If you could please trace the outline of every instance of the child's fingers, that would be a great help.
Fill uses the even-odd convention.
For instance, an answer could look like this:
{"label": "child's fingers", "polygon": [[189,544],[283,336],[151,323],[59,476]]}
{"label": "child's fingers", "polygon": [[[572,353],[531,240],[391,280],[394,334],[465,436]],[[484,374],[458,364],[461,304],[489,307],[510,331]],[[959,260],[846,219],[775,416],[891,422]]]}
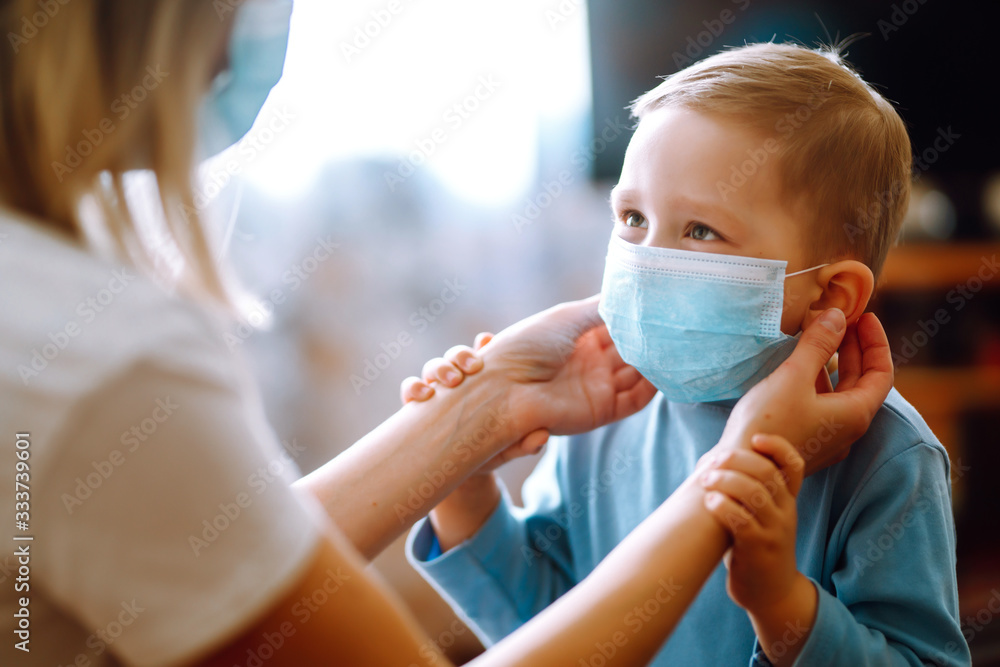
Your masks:
{"label": "child's fingers", "polygon": [[494,336],[494,334],[489,332],[481,332],[476,336],[474,344],[474,349],[478,351],[490,342]]}
{"label": "child's fingers", "polygon": [[757,452],[766,457],[779,467],[787,492],[793,500],[801,487],[805,468],[805,462],[798,450],[786,439],[780,436],[771,434],[756,434],[751,439],[751,447]]}
{"label": "child's fingers", "polygon": [[704,505],[707,510],[725,530],[731,534],[734,538],[738,538],[754,526],[755,520],[742,505],[719,491],[710,491],[704,495]]}
{"label": "child's fingers", "polygon": [[448,360],[439,357],[429,360],[424,366],[422,372],[422,378],[426,383],[437,382],[446,387],[454,387],[460,385],[464,378],[464,375],[462,371]]}
{"label": "child's fingers", "polygon": [[458,369],[468,375],[474,374],[483,369],[483,361],[475,352],[472,348],[464,345],[459,345],[451,348],[444,354],[444,359],[452,364]]}
{"label": "child's fingers", "polygon": [[400,389],[400,397],[403,404],[413,401],[422,402],[427,400],[433,396],[435,392],[432,386],[425,383],[422,379],[410,376],[402,381]]}
{"label": "child's fingers", "polygon": [[775,486],[783,486],[780,481],[776,483],[772,482],[769,486],[762,483],[756,479],[737,471],[725,470],[709,470],[701,476],[699,481],[704,489],[709,492],[719,492],[741,505],[757,524],[764,526],[772,525],[780,518],[778,508],[772,494]]}
{"label": "child's fingers", "polygon": [[765,484],[770,483],[778,472],[776,465],[766,455],[746,449],[734,449],[723,452],[712,454],[706,460],[706,469],[719,469],[739,471],[756,479]]}

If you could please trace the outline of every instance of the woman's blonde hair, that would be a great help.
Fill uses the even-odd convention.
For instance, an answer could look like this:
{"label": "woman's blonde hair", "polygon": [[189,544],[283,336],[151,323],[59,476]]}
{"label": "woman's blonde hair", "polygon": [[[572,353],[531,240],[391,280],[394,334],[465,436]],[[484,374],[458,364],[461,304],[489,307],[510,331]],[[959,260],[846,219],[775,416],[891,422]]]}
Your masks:
{"label": "woman's blonde hair", "polygon": [[888,252],[897,236],[908,205],[913,155],[905,125],[893,106],[853,71],[840,56],[847,42],[832,48],[811,49],[792,44],[760,43],[723,51],[675,73],[633,103],[632,112],[638,119],[660,107],[675,106],[736,118],[761,132],[761,148],[743,164],[733,166],[732,182],[719,182],[720,193],[739,186],[740,171],[748,172],[773,155],[778,162],[785,193],[791,202],[804,202],[811,218],[810,248],[817,261],[843,254],[865,262],[877,277]]}
{"label": "woman's blonde hair", "polygon": [[[123,258],[174,284],[190,296],[232,310],[229,282],[215,260],[193,194],[197,110],[218,65],[231,22],[232,11],[220,12],[207,0],[0,0],[0,32],[8,40],[0,56],[0,201],[7,206],[30,215],[81,242],[93,241],[83,218],[92,216]],[[137,169],[149,169],[155,177],[154,221],[138,214],[126,195],[125,173]],[[163,257],[171,251],[182,258],[179,270],[170,271]]]}

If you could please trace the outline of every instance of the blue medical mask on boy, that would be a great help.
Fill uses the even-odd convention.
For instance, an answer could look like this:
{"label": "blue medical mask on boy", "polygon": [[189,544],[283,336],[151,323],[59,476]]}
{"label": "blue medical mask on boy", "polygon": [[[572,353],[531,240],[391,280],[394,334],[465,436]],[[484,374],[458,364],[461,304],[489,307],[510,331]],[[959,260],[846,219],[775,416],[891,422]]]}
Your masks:
{"label": "blue medical mask on boy", "polygon": [[246,0],[237,8],[228,49],[229,68],[220,74],[213,83],[203,103],[200,116],[200,144],[205,157],[214,156],[239,142],[250,130],[271,90],[282,76],[289,36],[292,0]]}
{"label": "blue medical mask on boy", "polygon": [[[599,311],[623,360],[634,367],[671,401],[687,403],[737,399],[777,368],[793,351],[797,338],[781,333],[780,326],[784,297],[785,261],[780,261],[634,245],[613,234],[608,252]],[[822,267],[818,266],[788,275],[796,275]]]}

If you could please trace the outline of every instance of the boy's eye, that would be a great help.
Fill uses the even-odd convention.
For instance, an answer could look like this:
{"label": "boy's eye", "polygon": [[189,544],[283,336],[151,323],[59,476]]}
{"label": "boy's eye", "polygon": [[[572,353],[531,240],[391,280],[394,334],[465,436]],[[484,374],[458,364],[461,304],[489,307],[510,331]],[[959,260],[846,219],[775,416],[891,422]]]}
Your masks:
{"label": "boy's eye", "polygon": [[630,212],[625,216],[624,225],[635,228],[648,228],[648,221],[641,214],[634,212]]}
{"label": "boy's eye", "polygon": [[689,235],[692,239],[700,241],[705,241],[720,240],[721,238],[716,232],[706,225],[699,223],[694,223],[690,228]]}

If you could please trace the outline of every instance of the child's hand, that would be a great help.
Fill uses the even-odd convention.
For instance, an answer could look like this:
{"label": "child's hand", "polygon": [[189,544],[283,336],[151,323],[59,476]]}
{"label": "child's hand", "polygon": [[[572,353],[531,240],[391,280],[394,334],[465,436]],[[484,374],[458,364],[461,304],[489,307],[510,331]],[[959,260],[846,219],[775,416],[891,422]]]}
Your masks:
{"label": "child's hand", "polygon": [[708,510],[733,537],[733,547],[725,559],[729,571],[727,587],[730,597],[753,616],[783,604],[793,592],[801,575],[797,571],[795,550],[797,517],[795,496],[801,484],[805,464],[798,452],[788,441],[779,436],[757,434],[751,440],[752,450],[741,449],[708,453],[699,469],[701,485],[707,490],[704,502]]}
{"label": "child's hand", "polygon": [[484,332],[477,335],[473,349],[463,345],[452,347],[443,356],[427,361],[422,370],[422,377],[408,377],[401,384],[400,390],[401,400],[403,404],[413,401],[422,402],[429,400],[435,393],[434,385],[438,384],[448,387],[457,387],[463,382],[466,376],[478,373],[483,367],[483,362],[477,352],[492,339],[493,334]]}
{"label": "child's hand", "polygon": [[[466,346],[454,346],[441,357],[430,360],[423,367],[422,378],[412,377],[408,378],[401,383],[401,400],[404,405],[412,401],[421,402],[429,400],[435,393],[434,385],[438,384],[449,387],[458,387],[466,377],[477,373],[485,366],[478,352],[494,338],[492,333],[484,332],[477,335],[472,349]],[[476,471],[475,475],[485,475],[507,462],[522,457],[537,454],[548,440],[549,434],[547,430],[543,429],[530,433],[515,444],[502,451]]]}

